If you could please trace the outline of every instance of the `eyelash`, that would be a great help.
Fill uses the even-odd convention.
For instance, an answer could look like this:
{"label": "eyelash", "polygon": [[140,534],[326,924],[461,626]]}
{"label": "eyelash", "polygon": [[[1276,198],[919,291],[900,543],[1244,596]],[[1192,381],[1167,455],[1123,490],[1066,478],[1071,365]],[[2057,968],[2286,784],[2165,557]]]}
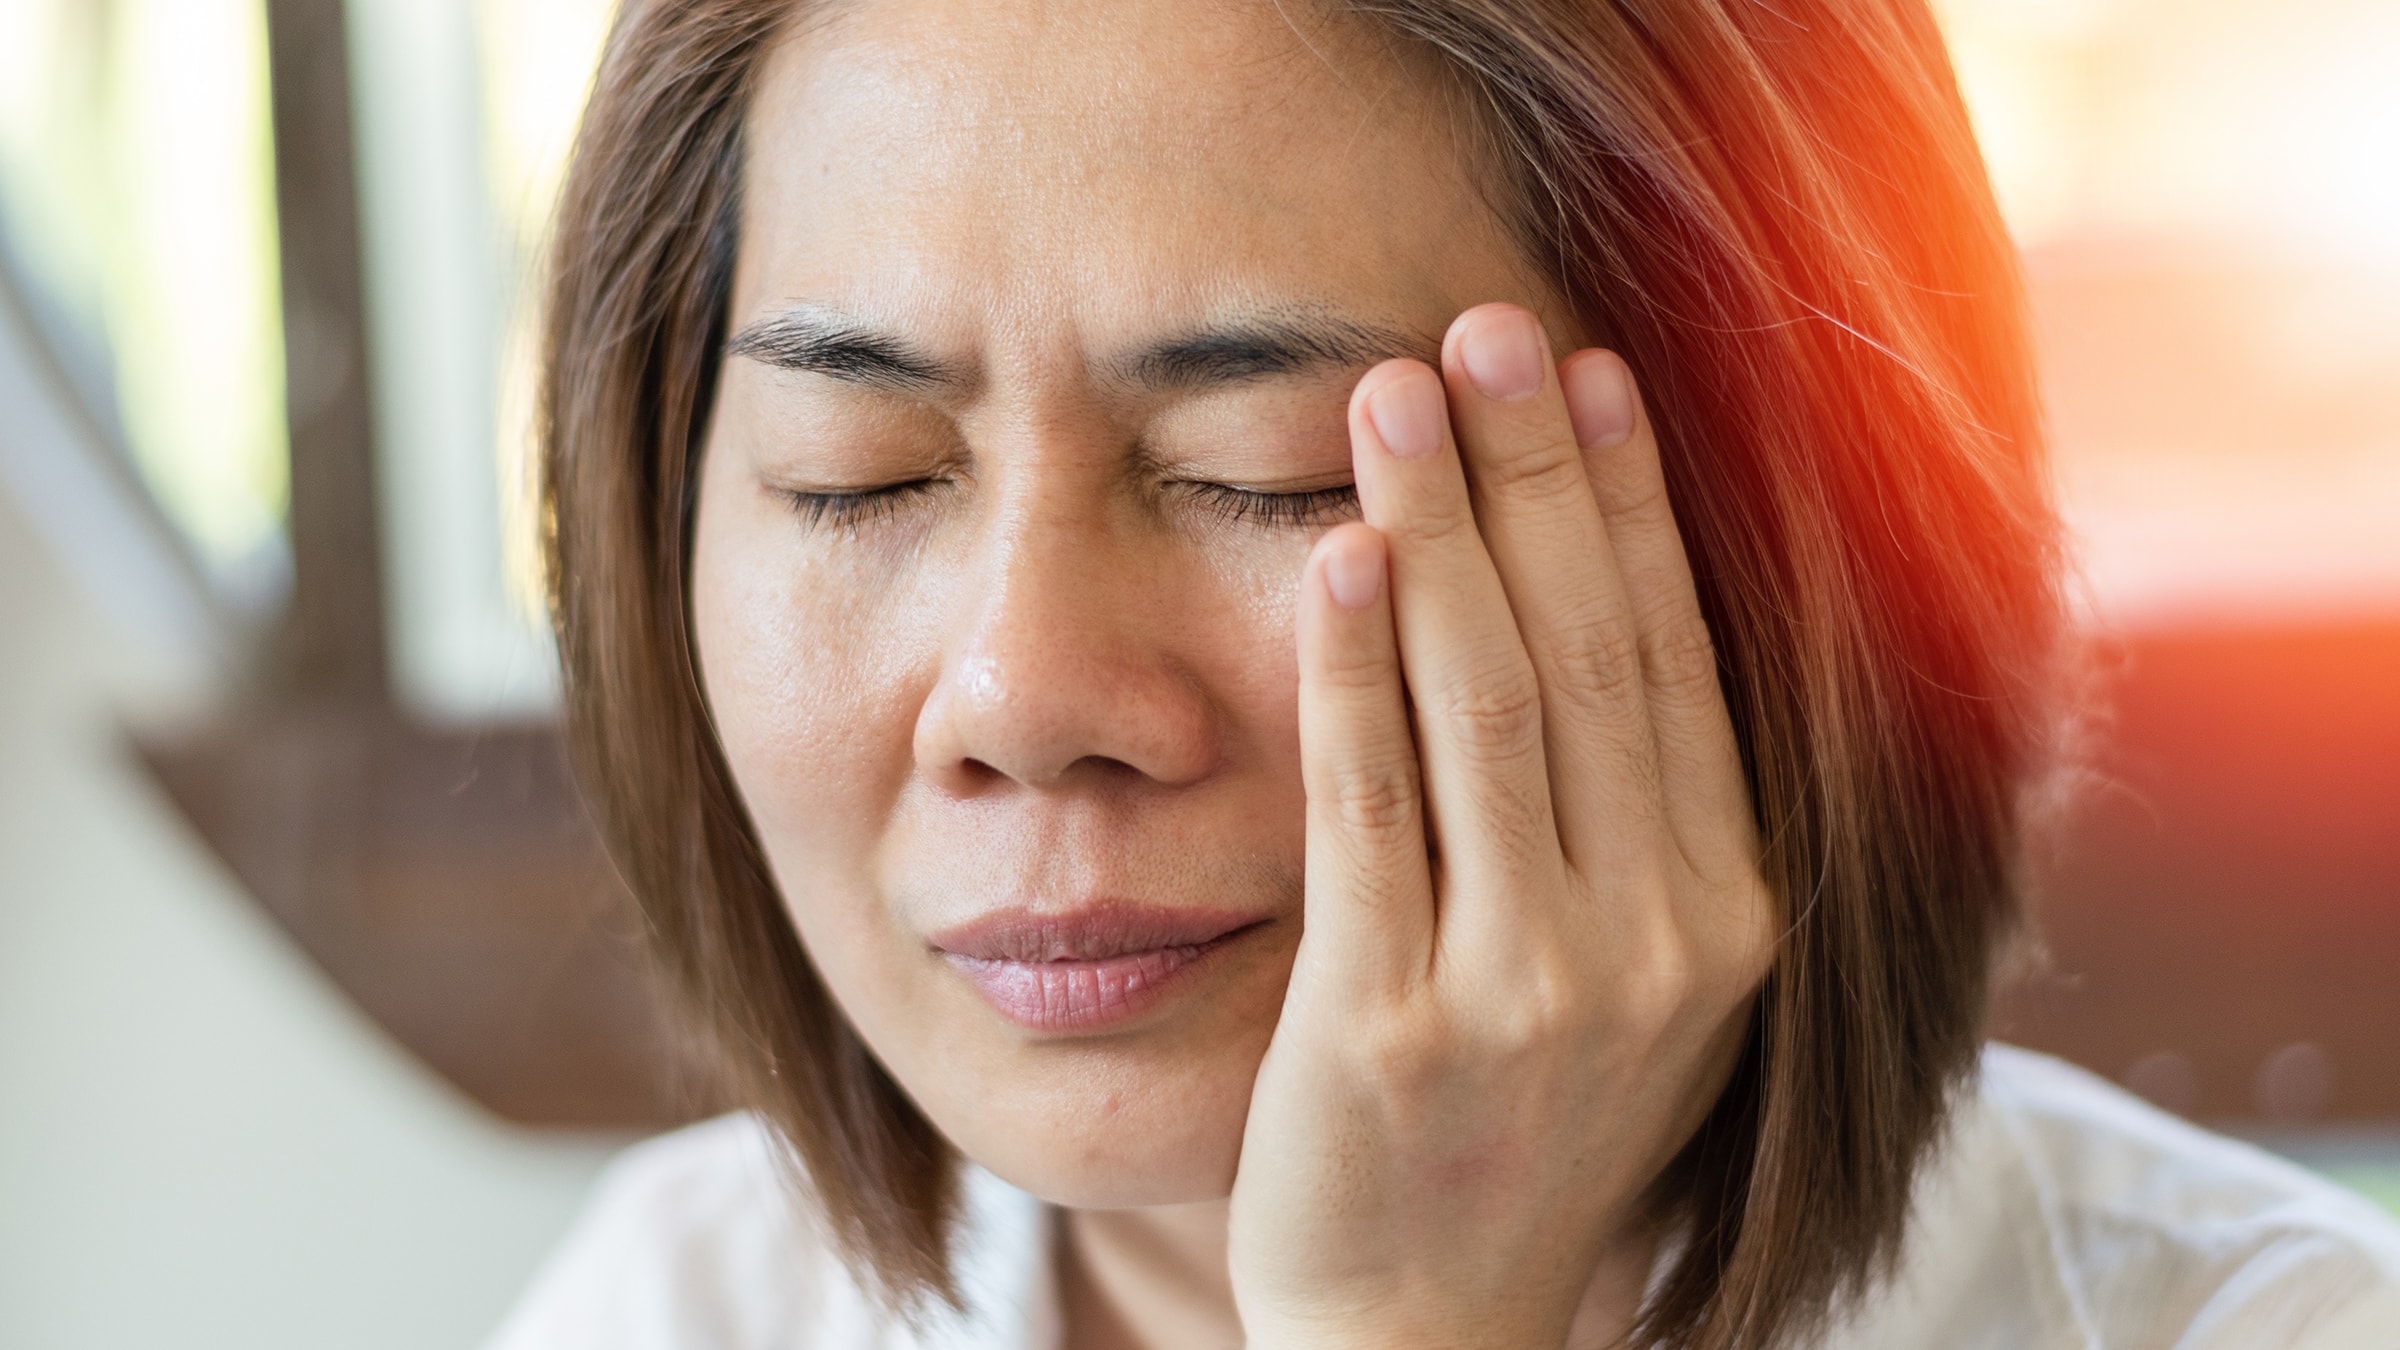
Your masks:
{"label": "eyelash", "polygon": [[940,485],[938,481],[927,479],[857,490],[825,492],[787,491],[785,495],[805,526],[830,525],[836,529],[849,530],[891,514],[908,498],[927,494]]}
{"label": "eyelash", "polygon": [[1254,520],[1264,525],[1298,527],[1322,524],[1358,514],[1358,493],[1352,484],[1308,491],[1284,493],[1260,492],[1211,483],[1193,483],[1192,487],[1205,505],[1227,523]]}
{"label": "eyelash", "polygon": [[[1291,493],[1261,492],[1212,483],[1190,483],[1203,505],[1227,523],[1253,521],[1271,527],[1303,527],[1357,515],[1357,490],[1352,484]],[[940,485],[938,480],[918,480],[868,489],[826,492],[789,491],[784,494],[805,526],[850,530],[892,514],[909,498],[927,494]]]}

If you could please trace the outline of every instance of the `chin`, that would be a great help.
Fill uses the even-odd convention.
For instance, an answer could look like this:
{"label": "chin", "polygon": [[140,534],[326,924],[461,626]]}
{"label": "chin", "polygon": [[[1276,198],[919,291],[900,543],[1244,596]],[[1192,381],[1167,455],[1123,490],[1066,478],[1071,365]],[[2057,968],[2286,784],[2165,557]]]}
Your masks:
{"label": "chin", "polygon": [[1087,1099],[1059,1100],[1059,1094],[1023,1092],[947,1132],[967,1157],[1015,1186],[1053,1204],[1078,1209],[1115,1209],[1216,1200],[1230,1195],[1256,1063],[1224,1071],[1147,1072],[1137,1067],[1119,1071],[1121,1091],[1096,1104]]}
{"label": "chin", "polygon": [[1292,953],[1286,944],[1269,941],[1142,1019],[1136,1028],[1089,1036],[1032,1035],[978,999],[960,1000],[937,1039],[946,1049],[902,1069],[901,1080],[935,1124],[966,1157],[1021,1189],[1058,1206],[1103,1209],[1221,1200],[1230,1194],[1254,1083],[1280,1011]]}

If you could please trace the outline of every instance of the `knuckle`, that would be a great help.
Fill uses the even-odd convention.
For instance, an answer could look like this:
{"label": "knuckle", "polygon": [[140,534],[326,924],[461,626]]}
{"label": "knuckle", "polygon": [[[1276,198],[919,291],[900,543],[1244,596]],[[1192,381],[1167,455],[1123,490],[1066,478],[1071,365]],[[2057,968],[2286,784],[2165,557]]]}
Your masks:
{"label": "knuckle", "polygon": [[1567,438],[1543,435],[1515,453],[1476,458],[1473,462],[1477,488],[1486,494],[1545,503],[1558,500],[1561,493],[1574,492],[1588,497],[1591,491],[1578,449]]}
{"label": "knuckle", "polygon": [[1503,1050],[1519,1053],[1537,1051],[1568,1040],[1579,1041],[1595,1020],[1596,1002],[1590,974],[1561,962],[1544,961],[1521,978],[1498,1027],[1497,1037]]}
{"label": "knuckle", "polygon": [[1338,766],[1327,775],[1326,792],[1336,820],[1349,832],[1376,836],[1421,832],[1416,776],[1412,767],[1394,762],[1367,762]]}
{"label": "knuckle", "polygon": [[1456,682],[1437,705],[1438,717],[1464,752],[1482,763],[1511,762],[1540,747],[1542,710],[1539,690],[1529,671],[1511,671],[1471,677]]}
{"label": "knuckle", "polygon": [[1646,647],[1645,675],[1652,686],[1665,693],[1680,697],[1715,696],[1718,690],[1718,666],[1714,642],[1704,623],[1696,619],[1670,624]]}
{"label": "knuckle", "polygon": [[1652,1039],[1679,1020],[1700,995],[1703,981],[1696,954],[1677,924],[1664,913],[1664,896],[1652,909],[1657,918],[1641,923],[1625,935],[1617,977],[1612,983],[1612,1016],[1639,1039]]}
{"label": "knuckle", "polygon": [[[1643,521],[1673,518],[1664,479],[1656,470],[1647,473],[1625,472],[1626,465],[1619,464],[1614,472],[1606,468],[1591,475],[1597,500],[1612,529],[1635,528]],[[1630,440],[1623,444],[1629,448],[1634,442]]]}
{"label": "knuckle", "polygon": [[1673,1021],[1692,1001],[1697,982],[1696,973],[1679,943],[1657,944],[1629,974],[1628,991],[1630,1009],[1638,1024],[1653,1031]]}
{"label": "knuckle", "polygon": [[1644,670],[1639,636],[1624,622],[1606,620],[1574,626],[1558,638],[1550,658],[1556,682],[1564,695],[1589,706],[1621,700],[1638,687]]}

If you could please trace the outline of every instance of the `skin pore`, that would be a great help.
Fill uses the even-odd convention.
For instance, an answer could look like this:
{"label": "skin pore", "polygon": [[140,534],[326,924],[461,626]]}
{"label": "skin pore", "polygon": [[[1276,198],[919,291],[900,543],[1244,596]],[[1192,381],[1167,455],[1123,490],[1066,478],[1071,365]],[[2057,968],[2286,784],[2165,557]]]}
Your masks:
{"label": "skin pore", "polygon": [[[753,97],[727,359],[702,467],[690,584],[703,683],[724,751],[813,965],[880,1061],[966,1157],[1065,1209],[1062,1282],[1073,1345],[1241,1345],[1228,1245],[1237,1172],[1263,1176],[1253,1091],[1273,1040],[1289,1080],[1312,1075],[1278,1035],[1316,873],[1303,761],[1303,649],[1306,598],[1327,567],[1377,568],[1373,615],[1386,612],[1375,533],[1343,522],[1388,517],[1414,480],[1371,488],[1357,469],[1363,375],[1376,388],[1459,365],[1454,318],[1487,301],[1523,306],[1563,351],[1575,334],[1494,214],[1494,187],[1459,113],[1426,69],[1367,33],[1275,6],[874,0],[812,13],[771,56]],[[1617,1197],[1640,1192],[1722,1080],[1731,996],[1625,1074],[1675,1086],[1635,1144],[1607,1140],[1569,1176]],[[1025,916],[1106,913],[1139,933],[1154,910],[1200,913],[1223,937],[1161,937],[1183,965],[1154,992],[1137,976],[1031,987],[1005,973],[1051,937]],[[1596,1346],[1624,1333],[1649,1266],[1652,1236],[1617,1206],[1560,1241],[1556,1330]],[[1535,402],[1564,433],[1570,370],[1539,376]],[[1390,589],[1405,626],[1411,557],[1395,542]]]}

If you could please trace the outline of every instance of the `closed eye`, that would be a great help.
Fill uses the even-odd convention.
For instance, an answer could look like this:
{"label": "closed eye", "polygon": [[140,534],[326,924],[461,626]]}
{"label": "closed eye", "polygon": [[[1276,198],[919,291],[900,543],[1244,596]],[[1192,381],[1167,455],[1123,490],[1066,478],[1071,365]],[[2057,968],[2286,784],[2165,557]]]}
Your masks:
{"label": "closed eye", "polygon": [[942,485],[942,479],[921,479],[869,488],[816,491],[778,489],[805,525],[811,527],[827,526],[847,531],[890,515],[915,498],[923,497]]}
{"label": "closed eye", "polygon": [[1349,484],[1298,492],[1264,492],[1222,484],[1194,482],[1187,485],[1204,507],[1226,523],[1249,522],[1282,527],[1303,527],[1329,524],[1359,517],[1360,509],[1356,486]]}

